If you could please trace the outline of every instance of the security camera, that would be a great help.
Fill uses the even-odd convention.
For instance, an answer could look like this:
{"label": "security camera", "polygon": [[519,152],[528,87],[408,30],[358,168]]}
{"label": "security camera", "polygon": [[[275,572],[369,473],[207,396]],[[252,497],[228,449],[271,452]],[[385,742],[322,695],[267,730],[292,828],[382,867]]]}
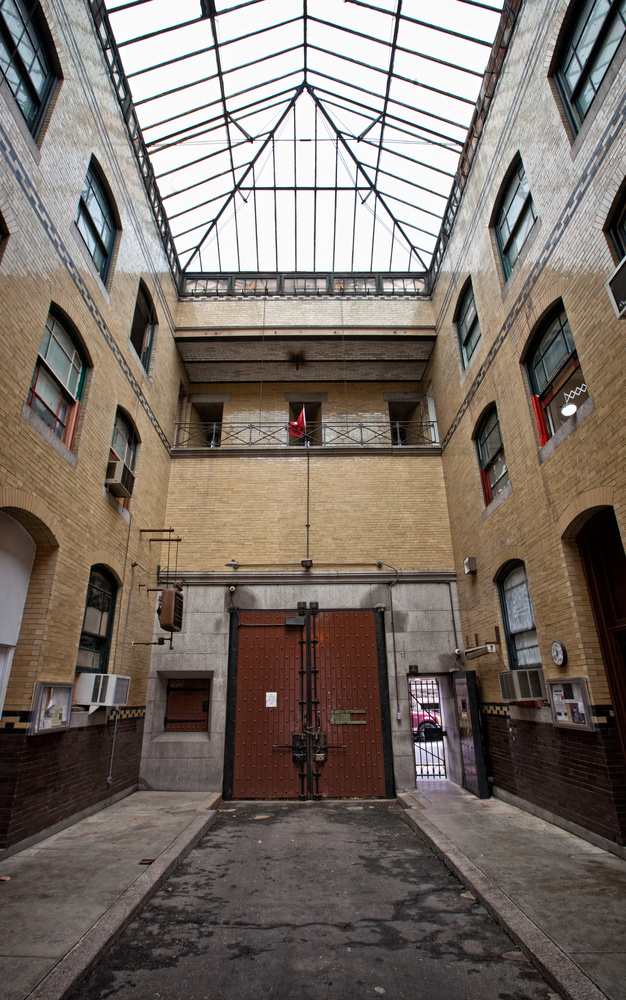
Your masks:
{"label": "security camera", "polygon": [[462,651],[459,647],[454,650],[455,656],[459,656],[462,655]]}
{"label": "security camera", "polygon": [[234,593],[236,589],[235,585],[230,585],[229,588],[230,593]]}

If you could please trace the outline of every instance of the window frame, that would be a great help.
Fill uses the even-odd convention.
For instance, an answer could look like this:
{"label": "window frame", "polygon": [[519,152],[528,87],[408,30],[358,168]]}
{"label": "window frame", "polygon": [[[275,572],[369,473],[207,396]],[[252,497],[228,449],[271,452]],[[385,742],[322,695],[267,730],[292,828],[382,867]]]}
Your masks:
{"label": "window frame", "polygon": [[[51,46],[44,17],[39,4],[33,0],[0,0],[0,45],[4,44],[7,57],[7,67],[14,71],[16,79],[12,82],[0,65],[0,78],[5,82],[19,109],[34,140],[38,139],[59,75],[56,69],[56,54]],[[22,24],[20,38],[16,39],[7,22],[3,10],[9,4],[13,5]],[[24,55],[19,48],[25,34],[33,51],[33,60],[28,68],[24,60]],[[41,64],[43,81],[39,89],[34,82],[31,73],[36,58]],[[27,93],[30,104],[30,111],[26,111],[20,96],[22,92]]]}
{"label": "window frame", "polygon": [[[521,157],[517,157],[507,177],[497,201],[493,219],[493,228],[505,279],[508,281],[537,220],[537,215],[525,170]],[[523,195],[519,209],[514,218],[509,219],[510,210],[514,205],[520,188]],[[523,240],[518,245],[517,238],[524,232]]]}
{"label": "window frame", "polygon": [[[119,225],[113,201],[101,174],[92,157],[86,173],[79,200],[75,224],[102,282],[106,285],[111,273],[111,267]],[[100,231],[89,206],[95,202],[101,213],[102,222]],[[105,241],[103,234],[105,224],[110,233]]]}
{"label": "window frame", "polygon": [[[537,423],[541,446],[545,445],[560,429],[555,423],[550,409],[550,405],[572,376],[578,371],[582,374],[573,335],[566,312],[562,305],[556,310],[552,310],[546,320],[542,322],[539,329],[532,339],[525,360],[525,364],[531,390],[533,407]],[[562,335],[567,352],[555,365],[553,369],[548,369],[546,359],[558,336]],[[543,366],[543,379],[539,378],[537,374],[539,363]],[[544,344],[554,329],[554,335],[544,350]],[[584,391],[588,391],[583,381]]]}
{"label": "window frame", "polygon": [[[118,407],[116,411],[113,431],[110,448],[110,461],[122,461],[134,474],[138,447],[140,440],[135,424],[123,408]],[[125,441],[124,454],[119,454],[114,447],[116,440],[116,433],[118,433],[120,438]],[[129,432],[126,436],[122,430],[126,430]],[[125,429],[122,425],[126,425]]]}
{"label": "window frame", "polygon": [[[579,57],[579,46],[586,26],[590,24],[594,10],[606,0],[583,0],[582,4],[577,2],[574,15],[559,47],[553,77],[569,123],[575,136],[580,131],[615,57],[626,35],[626,10],[621,13],[619,0],[609,5],[584,62]],[[599,58],[604,54],[614,26],[621,19],[624,23],[624,27],[600,78],[592,80],[593,70]],[[572,88],[567,80],[566,69],[575,60],[581,69],[576,82]],[[585,108],[579,102],[587,87],[591,87],[593,93]]]}
{"label": "window frame", "polygon": [[[455,319],[463,369],[466,369],[482,338],[481,330],[475,301],[475,297],[471,280],[469,280],[460,296],[457,307]],[[471,323],[466,324],[466,320],[470,306],[473,307],[474,316]],[[472,336],[477,329],[477,336],[472,341]],[[470,342],[472,349],[467,349]]]}
{"label": "window frame", "polygon": [[[510,669],[531,669],[542,666],[533,607],[525,564],[522,560],[515,560],[505,565],[498,576],[497,584]],[[507,592],[506,583],[520,568],[523,572],[526,595],[532,623],[531,628],[523,628],[513,629],[511,620],[510,607],[506,597]],[[533,633],[538,654],[538,661],[520,663],[520,650],[517,645],[516,636],[529,636],[533,638]],[[529,646],[524,648],[535,648]]]}
{"label": "window frame", "polygon": [[[47,316],[44,331],[27,398],[27,404],[33,411],[70,450],[73,448],[83,392],[88,368],[88,364],[81,346],[66,321],[52,309]],[[37,386],[42,375],[58,394],[56,410],[52,410],[44,398],[37,391]],[[53,349],[53,340],[68,360],[68,374],[64,383],[50,356]],[[58,335],[60,331],[73,348],[71,359]],[[74,392],[68,386],[70,376],[77,368],[77,360],[81,364],[77,372]],[[42,412],[42,408],[52,415],[52,421]],[[64,405],[65,411],[62,420],[59,414]]]}
{"label": "window frame", "polygon": [[[475,439],[485,505],[487,506],[502,493],[510,481],[497,408],[494,404],[485,412],[478,425],[475,435]],[[499,448],[492,452],[486,449],[486,439],[497,429],[499,441]],[[500,455],[504,463],[504,468],[500,475],[496,476],[497,462]],[[489,422],[495,416],[496,425],[490,429],[488,434],[484,433]],[[494,476],[493,481],[491,475],[493,471]],[[502,481],[506,475],[506,482]]]}
{"label": "window frame", "polygon": [[614,251],[617,256],[616,263],[620,263],[626,256],[626,182],[624,182],[609,217],[609,221],[606,227],[606,231],[612,242]]}
{"label": "window frame", "polygon": [[[78,647],[77,662],[81,648],[98,656],[98,663],[97,667],[76,664],[76,671],[94,674],[101,674],[108,673],[113,627],[115,616],[118,587],[118,583],[111,571],[105,565],[97,564],[91,567],[85,602],[85,609]],[[85,627],[89,607],[101,611],[105,610],[89,603],[91,592],[97,590],[101,594],[108,595],[107,620],[105,632],[96,632]],[[91,651],[86,647],[81,646],[84,637],[90,640],[100,640],[100,646],[94,645]],[[108,590],[96,586],[94,578],[98,576],[102,577],[108,586]]]}
{"label": "window frame", "polygon": [[152,298],[143,281],[140,281],[138,288],[130,334],[130,342],[144,370],[148,375],[152,356],[155,331],[158,324],[156,312]]}

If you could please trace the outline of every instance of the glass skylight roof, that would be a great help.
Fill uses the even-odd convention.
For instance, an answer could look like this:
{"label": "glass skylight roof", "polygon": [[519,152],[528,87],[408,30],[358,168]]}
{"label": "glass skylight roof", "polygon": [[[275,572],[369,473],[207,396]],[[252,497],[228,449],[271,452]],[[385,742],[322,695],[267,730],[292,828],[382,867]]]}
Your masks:
{"label": "glass skylight roof", "polygon": [[249,0],[237,3],[214,0],[107,0],[107,8],[181,263],[186,272],[423,272],[428,268],[500,16],[500,5],[464,0],[398,0]]}

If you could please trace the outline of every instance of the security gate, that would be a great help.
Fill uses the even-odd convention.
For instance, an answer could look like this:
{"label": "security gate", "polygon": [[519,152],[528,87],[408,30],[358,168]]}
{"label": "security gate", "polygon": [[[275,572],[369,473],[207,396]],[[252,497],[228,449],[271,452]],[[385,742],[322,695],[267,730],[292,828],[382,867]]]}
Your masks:
{"label": "security gate", "polygon": [[228,692],[224,797],[241,799],[375,797],[394,795],[383,613],[372,610],[319,610],[316,604],[302,602],[296,611],[238,611],[232,616]]}
{"label": "security gate", "polygon": [[409,697],[416,775],[417,779],[446,777],[446,769],[440,698],[439,683],[437,679],[409,678]]}

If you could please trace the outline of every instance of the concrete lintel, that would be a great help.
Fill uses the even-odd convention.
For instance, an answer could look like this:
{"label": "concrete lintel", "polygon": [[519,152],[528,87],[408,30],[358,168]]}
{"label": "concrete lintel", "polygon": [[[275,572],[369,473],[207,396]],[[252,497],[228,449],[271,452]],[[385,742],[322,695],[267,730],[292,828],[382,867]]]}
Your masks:
{"label": "concrete lintel", "polygon": [[[262,447],[227,447],[211,448],[207,446],[199,448],[173,447],[171,451],[171,459],[196,459],[201,458],[214,459],[235,457],[249,459],[284,458],[306,458],[307,448],[290,446]],[[309,452],[312,458],[326,458],[361,457],[366,458],[384,456],[399,459],[430,457],[440,457],[442,453],[441,445],[358,446],[312,447]]]}

